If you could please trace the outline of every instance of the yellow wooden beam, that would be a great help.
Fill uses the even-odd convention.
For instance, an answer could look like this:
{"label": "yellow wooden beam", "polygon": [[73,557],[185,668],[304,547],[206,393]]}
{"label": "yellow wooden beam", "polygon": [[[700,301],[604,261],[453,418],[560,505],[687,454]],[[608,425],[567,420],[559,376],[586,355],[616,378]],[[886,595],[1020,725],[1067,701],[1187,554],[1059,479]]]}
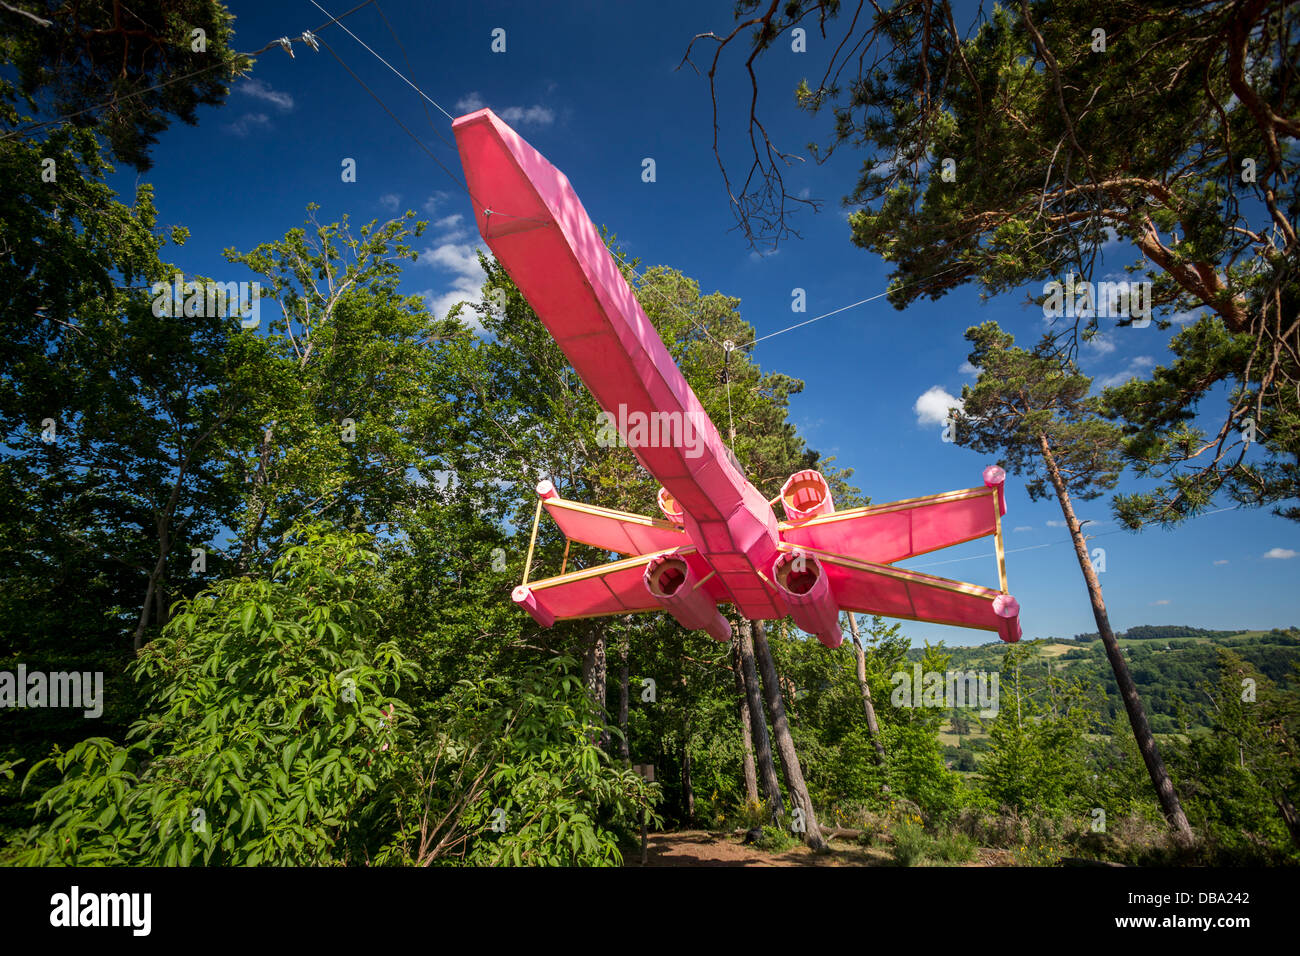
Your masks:
{"label": "yellow wooden beam", "polygon": [[527,555],[522,584],[527,585],[534,553],[536,539],[538,530],[543,499],[539,496],[535,512]]}

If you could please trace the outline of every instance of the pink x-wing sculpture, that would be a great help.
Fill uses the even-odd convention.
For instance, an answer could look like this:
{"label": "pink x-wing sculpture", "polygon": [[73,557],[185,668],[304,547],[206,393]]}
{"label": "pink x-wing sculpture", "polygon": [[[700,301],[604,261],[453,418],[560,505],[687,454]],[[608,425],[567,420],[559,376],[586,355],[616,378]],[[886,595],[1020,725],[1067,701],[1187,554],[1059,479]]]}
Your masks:
{"label": "pink x-wing sculpture", "polygon": [[[683,626],[726,641],[732,630],[717,606],[730,603],[749,620],[790,618],[831,649],[841,643],[840,610],[996,631],[1005,642],[1020,639],[1019,604],[1007,591],[1001,524],[1005,509],[1003,469],[986,467],[980,487],[836,512],[826,480],[815,470],[790,476],[778,497],[769,501],[743,475],[621,273],[566,177],[488,108],[461,116],[452,123],[481,235],[644,467],[660,482],[660,519],[564,500],[548,480],[538,484],[539,501],[569,540],[628,556],[612,563],[530,582],[532,544],[522,581],[512,599],[546,628],[561,620],[666,610]],[[989,535],[995,535],[1001,591],[891,566],[897,561]],[[781,501],[786,520],[779,520],[772,505]]]}

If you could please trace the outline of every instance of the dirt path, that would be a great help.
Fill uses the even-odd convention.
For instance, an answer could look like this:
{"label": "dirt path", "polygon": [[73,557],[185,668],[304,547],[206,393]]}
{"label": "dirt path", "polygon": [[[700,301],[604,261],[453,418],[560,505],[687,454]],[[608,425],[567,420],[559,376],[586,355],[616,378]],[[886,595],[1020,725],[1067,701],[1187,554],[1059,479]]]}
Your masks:
{"label": "dirt path", "polygon": [[[753,866],[762,867],[827,866],[893,866],[894,862],[887,848],[875,847],[869,848],[844,840],[830,840],[828,853],[816,854],[801,844],[783,853],[774,853],[743,845],[741,837],[721,832],[696,831],[651,834],[648,841],[647,867],[690,866],[697,867]],[[980,860],[965,866],[988,866],[1007,865],[998,851],[980,850]],[[639,847],[624,850],[625,866],[641,867]]]}
{"label": "dirt path", "polygon": [[[830,853],[815,854],[802,844],[783,853],[772,853],[742,844],[741,837],[719,832],[693,831],[650,834],[647,866],[746,866],[779,867],[800,866],[887,865],[892,862],[885,850],[866,848],[838,840],[830,841]],[[625,851],[625,866],[641,866],[639,847]]]}

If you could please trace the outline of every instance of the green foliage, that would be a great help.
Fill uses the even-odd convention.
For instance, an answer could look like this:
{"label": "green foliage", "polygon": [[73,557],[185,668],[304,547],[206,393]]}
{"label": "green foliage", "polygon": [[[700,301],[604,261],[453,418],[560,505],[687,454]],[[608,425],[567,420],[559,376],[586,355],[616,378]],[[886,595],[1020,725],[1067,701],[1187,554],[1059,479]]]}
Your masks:
{"label": "green foliage", "polygon": [[1274,683],[1231,651],[1220,649],[1218,679],[1202,686],[1209,703],[1203,706],[1210,731],[1194,733],[1176,744],[1170,761],[1182,771],[1189,819],[1223,858],[1238,862],[1263,863],[1294,862],[1300,852],[1300,833],[1288,832],[1286,818],[1294,819],[1296,801],[1300,798],[1300,763],[1294,745],[1300,733],[1300,711],[1294,693],[1279,693]]}
{"label": "green foliage", "polygon": [[[986,454],[995,454],[1010,472],[1027,477],[1026,490],[1033,500],[1057,497],[1056,478],[1072,498],[1092,500],[1115,485],[1121,468],[1119,428],[1099,418],[1100,402],[1088,394],[1092,381],[1045,341],[1031,352],[1014,346],[1014,339],[993,321],[968,329],[965,336],[973,345],[969,360],[981,372],[975,384],[962,387],[963,409],[953,412],[957,442]],[[1054,458],[1056,476],[1046,461],[1047,452]]]}
{"label": "green foliage", "polygon": [[[173,117],[193,126],[198,106],[221,104],[228,93],[227,82],[251,66],[251,60],[231,49],[233,15],[218,0],[136,0],[129,8],[102,0],[90,3],[37,5],[43,16],[31,18],[6,10],[6,33],[0,45],[4,60],[16,67],[19,92],[43,106],[48,114],[72,114],[73,123],[102,133],[117,158],[142,171],[150,169],[149,151]],[[203,31],[200,45],[195,30]]]}
{"label": "green foliage", "polygon": [[771,808],[764,802],[748,800],[741,805],[739,816],[740,827],[746,830],[759,829],[768,824],[771,819]]}
{"label": "green foliage", "polygon": [[[1239,504],[1251,507],[1276,504],[1275,513],[1300,521],[1300,507],[1286,503],[1300,491],[1300,399],[1293,388],[1278,388],[1269,381],[1260,382],[1250,370],[1264,364],[1275,379],[1292,379],[1298,374],[1296,354],[1286,350],[1268,360],[1260,354],[1263,347],[1255,330],[1231,330],[1219,317],[1205,317],[1184,328],[1170,342],[1171,362],[1153,369],[1148,379],[1136,379],[1105,391],[1106,413],[1124,426],[1125,457],[1139,477],[1159,480],[1154,488],[1116,497],[1116,513],[1127,526],[1137,528],[1150,521],[1170,526],[1209,507],[1220,489]],[[1215,435],[1198,423],[1201,405],[1223,390],[1228,392],[1228,418]],[[1299,298],[1293,266],[1277,295],[1287,313],[1294,316]],[[1205,456],[1212,451],[1215,458],[1207,463]]]}
{"label": "green foliage", "polygon": [[[438,702],[437,721],[421,729],[399,691],[410,685],[414,669],[392,643],[376,643],[376,555],[366,537],[314,525],[295,526],[267,579],[228,579],[180,605],[161,638],[149,645],[134,671],[150,689],[148,714],[134,725],[127,746],[94,737],[56,754],[28,772],[29,782],[59,774],[37,802],[40,822],[27,833],[16,861],[33,865],[273,865],[464,862],[487,864],[594,865],[619,863],[618,841],[652,805],[658,791],[628,770],[614,770],[594,742],[600,730],[584,688],[566,659],[527,669],[515,680],[492,678],[462,682]],[[492,828],[498,807],[508,822],[499,834]]]}
{"label": "green foliage", "polygon": [[992,748],[981,763],[982,789],[994,805],[1022,811],[1032,809],[1051,816],[1084,809],[1088,793],[1087,744],[1085,737],[1095,719],[1083,686],[1077,682],[1049,675],[1038,693],[1033,693],[1020,665],[1036,651],[1032,645],[1009,646],[1002,659],[999,713],[990,730]]}
{"label": "green foliage", "polygon": [[934,857],[946,863],[963,863],[975,860],[978,855],[977,849],[972,839],[964,833],[954,831],[941,833],[934,840]]}
{"label": "green foliage", "polygon": [[[133,726],[127,746],[94,737],[48,759],[61,778],[37,801],[44,820],[29,832],[19,861],[30,865],[323,864],[363,860],[366,847],[365,809],[395,772],[397,754],[411,747],[408,707],[395,695],[411,669],[394,645],[371,643],[376,618],[367,604],[375,556],[359,537],[309,525],[296,531],[266,580],[229,579],[181,604],[161,638],[149,645],[134,671],[150,687],[149,712]],[[29,771],[28,780],[39,779],[43,764]]]}
{"label": "green foliage", "polygon": [[755,844],[759,849],[773,853],[783,853],[798,845],[799,841],[785,830],[766,824],[762,829],[762,834]]}
{"label": "green foliage", "polygon": [[922,825],[916,822],[905,821],[893,827],[891,851],[895,863],[900,866],[909,867],[922,863],[933,849],[933,842]]}
{"label": "green foliage", "polygon": [[[755,21],[753,60],[795,24],[817,21],[829,39],[830,62],[795,87],[795,103],[812,113],[829,112],[829,144],[809,149],[822,161],[835,149],[854,149],[861,171],[845,202],[859,207],[849,218],[854,243],[894,264],[890,298],[897,308],[976,282],[987,296],[1078,274],[1092,281],[1105,244],[1105,268],[1113,270],[1117,242],[1132,247],[1128,279],[1147,281],[1157,327],[1196,318],[1171,341],[1172,361],[1108,394],[1112,414],[1124,423],[1126,460],[1159,485],[1120,499],[1120,514],[1129,525],[1174,524],[1206,508],[1220,490],[1246,506],[1275,505],[1277,513],[1299,521],[1300,459],[1300,361],[1294,317],[1300,298],[1296,188],[1300,12],[1284,0],[1248,4],[1111,3],[1102,22],[1088,0],[1030,0],[980,11],[963,24],[948,1],[910,0],[847,16],[839,0],[793,0],[759,11],[755,2],[737,3],[735,15]],[[749,236],[779,239],[791,230],[779,152],[765,135],[754,139],[754,166],[733,206]],[[1102,329],[1100,309],[1088,309],[1052,332],[1068,356]],[[1195,419],[1209,409],[1216,421],[1204,432]],[[1125,309],[1113,324],[1127,327],[1133,320]]]}
{"label": "green foliage", "polygon": [[[511,717],[494,752],[495,765],[477,808],[503,811],[507,827],[499,840],[480,840],[466,862],[496,865],[619,865],[622,859],[617,840],[630,834],[643,810],[652,826],[660,820],[649,809],[659,790],[628,769],[613,769],[597,743],[599,729],[591,699],[572,668],[577,662],[558,660],[550,667],[532,669],[512,691]],[[477,818],[472,809],[468,820]]]}

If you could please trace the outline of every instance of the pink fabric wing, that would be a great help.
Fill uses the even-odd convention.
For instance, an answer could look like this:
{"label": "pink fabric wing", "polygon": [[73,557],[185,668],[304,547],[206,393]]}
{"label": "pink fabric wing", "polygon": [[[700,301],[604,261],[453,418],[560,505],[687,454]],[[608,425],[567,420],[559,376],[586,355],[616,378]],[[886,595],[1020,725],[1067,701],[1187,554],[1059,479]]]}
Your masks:
{"label": "pink fabric wing", "polygon": [[[704,580],[710,573],[708,565],[692,548],[633,557],[594,568],[530,582],[515,590],[527,589],[542,615],[561,620],[663,610],[644,585],[644,570],[649,561],[660,554],[678,553],[685,559],[700,580]],[[716,575],[700,586],[715,602],[728,599]],[[516,597],[516,603],[525,603]]]}
{"label": "pink fabric wing", "polygon": [[[1004,641],[1013,642],[1019,639],[1018,605],[1011,599],[994,604],[1006,596],[996,590],[913,571],[846,559],[821,553],[819,557],[836,601],[842,609],[891,617],[996,631]],[[1015,613],[1010,618],[999,613],[999,607]]]}
{"label": "pink fabric wing", "polygon": [[556,497],[544,500],[544,507],[565,535],[571,540],[626,555],[641,555],[689,545],[689,539],[682,529],[667,522],[611,509],[571,502]]}
{"label": "pink fabric wing", "polygon": [[873,563],[888,564],[910,557],[993,534],[996,528],[995,509],[997,505],[996,489],[982,487],[911,500],[852,509],[798,523],[783,523],[780,527],[782,540],[787,543],[804,546]]}

